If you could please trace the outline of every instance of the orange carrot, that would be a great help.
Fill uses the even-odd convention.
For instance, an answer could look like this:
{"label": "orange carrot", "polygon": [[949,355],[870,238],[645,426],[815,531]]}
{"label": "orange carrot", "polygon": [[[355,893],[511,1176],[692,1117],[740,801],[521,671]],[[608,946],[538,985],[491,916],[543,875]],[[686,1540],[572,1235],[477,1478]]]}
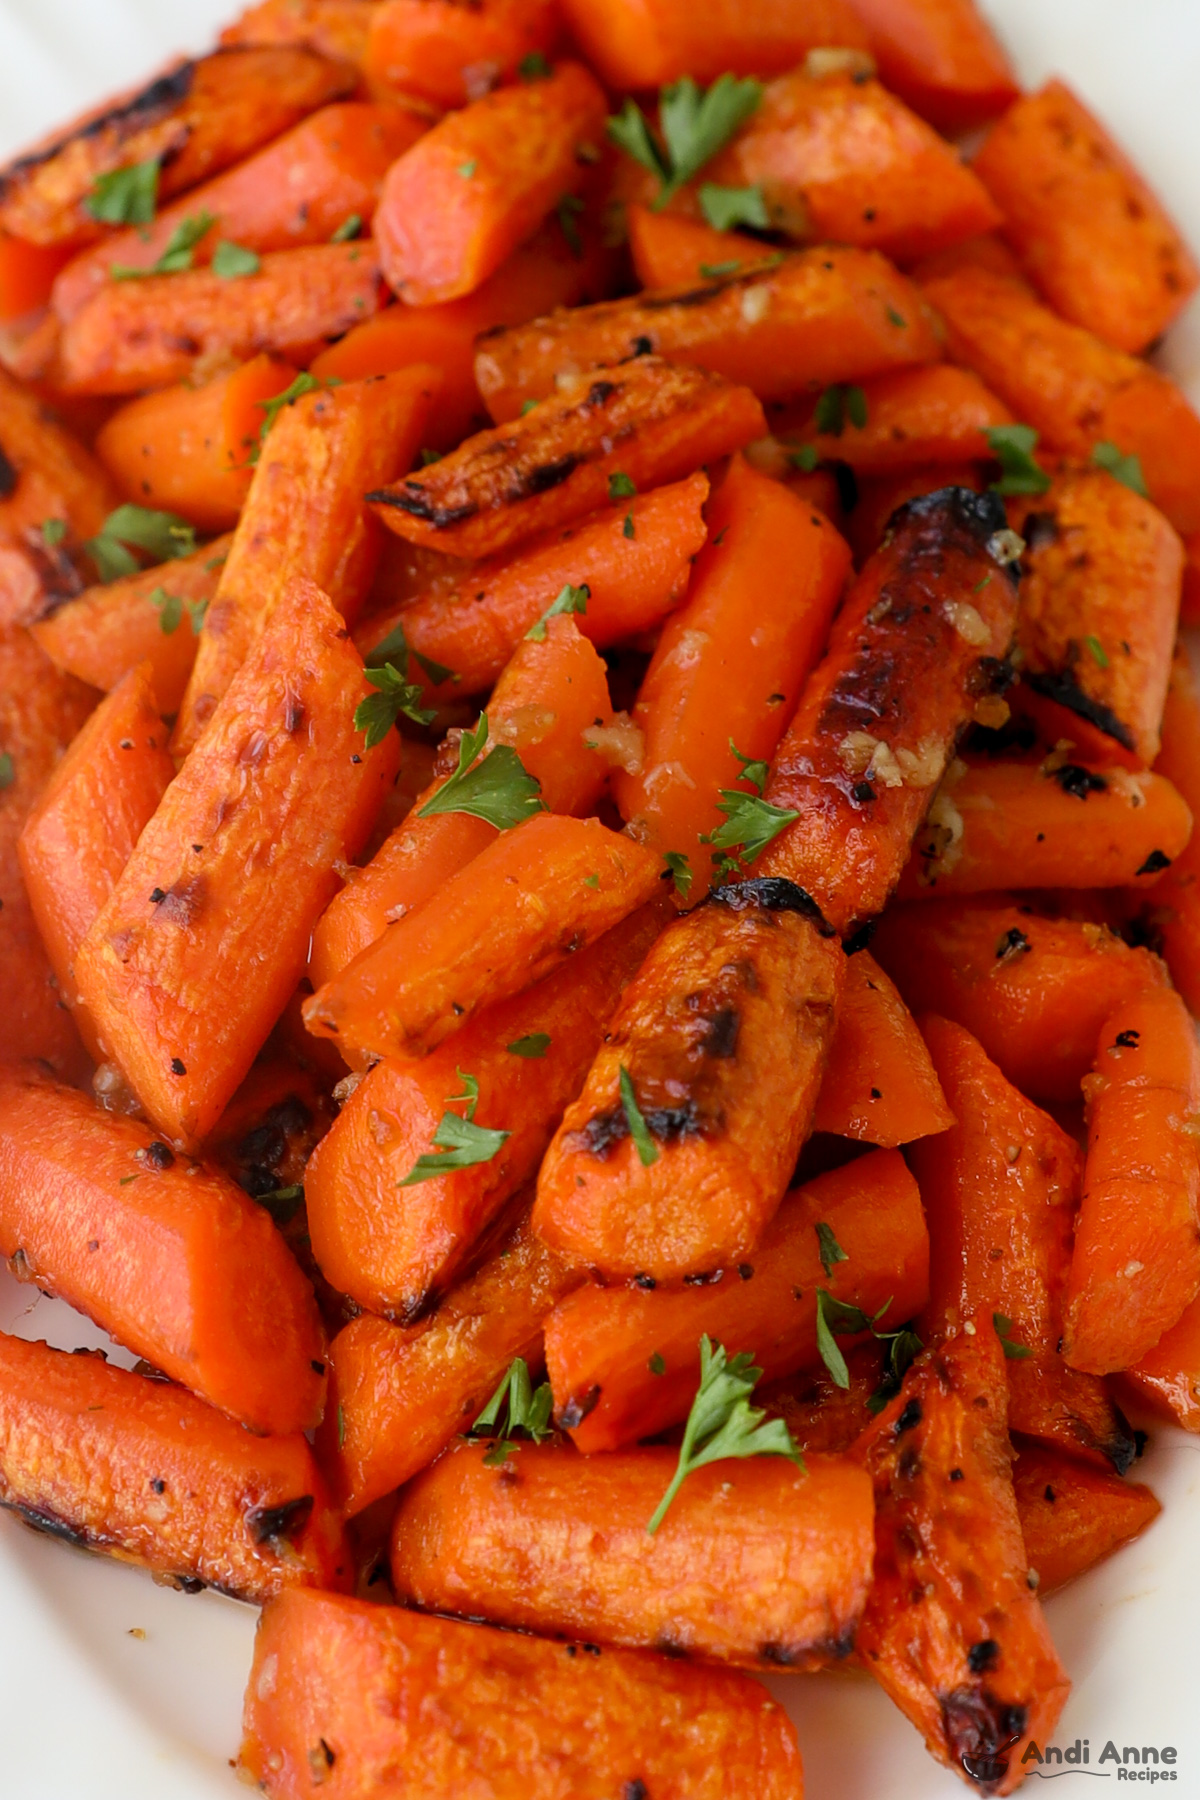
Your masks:
{"label": "orange carrot", "polygon": [[[1138,903],[1149,941],[1159,948],[1170,970],[1172,981],[1193,1013],[1200,1013],[1200,839],[1195,834],[1148,896]],[[1155,769],[1174,784],[1194,814],[1200,813],[1200,697],[1185,649],[1179,649],[1173,662],[1162,720],[1162,747]]]}
{"label": "orange carrot", "polygon": [[907,503],[946,487],[964,488],[974,492],[982,492],[986,484],[980,463],[957,462],[948,464],[928,464],[900,470],[890,475],[855,477],[855,503],[845,522],[844,528],[854,553],[856,564],[860,566],[880,547],[892,517]]}
{"label": "orange carrot", "polygon": [[630,252],[638,282],[644,289],[689,289],[719,274],[728,274],[762,261],[764,253],[762,242],[743,233],[715,230],[705,223],[670,212],[655,212],[651,206],[630,202],[626,213]]}
{"label": "orange carrot", "polygon": [[1031,1569],[1037,1576],[1037,1590],[1042,1596],[1055,1591],[1090,1570],[1147,1529],[1163,1509],[1151,1490],[1143,1484],[1125,1481],[1039,1446],[1021,1445],[1012,1471],[1024,1545]]}
{"label": "orange carrot", "polygon": [[1054,310],[1122,351],[1142,351],[1170,324],[1200,283],[1200,272],[1178,230],[1145,180],[1108,132],[1061,80],[1052,80],[1037,93],[1018,100],[993,129],[973,166],[1004,214],[1006,236]]}
{"label": "orange carrot", "polygon": [[1139,1402],[1191,1432],[1200,1432],[1200,1300],[1193,1300],[1175,1325],[1165,1332],[1158,1342],[1125,1371],[1120,1380]]}
{"label": "orange carrot", "polygon": [[[928,1295],[929,1243],[917,1187],[898,1152],[880,1150],[788,1193],[751,1260],[700,1285],[671,1292],[589,1285],[560,1301],[546,1324],[546,1356],[558,1419],[583,1452],[610,1450],[652,1435],[685,1418],[695,1394],[700,1368],[698,1346],[702,1333],[723,1344],[730,1355],[747,1350],[769,1378],[820,1365],[816,1326],[819,1287],[871,1317],[885,1310],[882,1329],[894,1330],[922,1306]],[[847,1256],[827,1271],[822,1268],[817,1224],[827,1224]]]}
{"label": "orange carrot", "polygon": [[678,0],[563,0],[567,23],[610,88],[653,88],[687,75],[708,83],[726,72],[766,75],[783,72],[804,61],[808,51],[832,45],[866,48],[868,38],[853,8],[843,0],[774,0],[749,12],[735,0],[710,0],[701,13]]}
{"label": "orange carrot", "polygon": [[68,1353],[0,1334],[0,1501],[36,1528],[84,1547],[150,1568],[161,1582],[193,1591],[203,1585],[259,1605],[292,1585],[346,1590],[352,1568],[340,1521],[329,1505],[321,1477],[303,1435],[256,1437],[181,1389],[105,1363],[101,1353]]}
{"label": "orange carrot", "polygon": [[850,0],[855,12],[868,30],[882,80],[924,118],[951,135],[985,122],[1018,97],[1019,90],[1009,59],[973,0]]}
{"label": "orange carrot", "polygon": [[268,1053],[257,1061],[223,1113],[210,1139],[207,1154],[253,1197],[268,1196],[301,1183],[307,1161],[335,1120],[336,1110],[325,1081],[292,1059]]}
{"label": "orange carrot", "polygon": [[364,77],[374,90],[395,91],[399,97],[414,93],[436,106],[454,108],[479,99],[500,82],[512,82],[525,58],[552,50],[559,29],[553,0],[483,0],[468,12],[453,0],[384,0],[373,10],[363,62]]}
{"label": "orange carrot", "polygon": [[359,848],[397,764],[390,743],[364,753],[352,720],[355,704],[368,691],[339,615],[318,588],[297,578],[282,592],[250,654],[140,841],[119,882],[77,954],[74,970],[83,1002],[148,1113],[166,1134],[190,1147],[207,1137],[300,979],[312,926],[337,885],[336,864]]}
{"label": "orange carrot", "polygon": [[546,78],[501,88],[448,115],[394,163],[386,179],[374,223],[385,279],[402,299],[418,305],[452,300],[479,287],[562,199],[580,184],[581,151],[600,146],[607,107],[603,92],[583,65],[564,61]]}
{"label": "orange carrot", "polygon": [[1171,989],[1156,989],[1136,997],[1116,1009],[1100,1032],[1094,1073],[1084,1082],[1088,1100],[1088,1146],[1066,1305],[1065,1355],[1073,1367],[1102,1374],[1137,1363],[1178,1320],[1200,1291],[1200,1232],[1196,1223],[1200,1175],[1194,1134],[1200,1107],[1200,1049],[1185,1005]]}
{"label": "orange carrot", "polygon": [[797,434],[785,430],[786,439],[809,445],[821,461],[846,462],[860,475],[878,475],[916,465],[952,464],[990,457],[986,429],[1011,421],[1007,408],[970,372],[944,364],[887,374],[863,384],[861,424],[849,413],[844,399],[837,405],[833,431],[830,427],[828,403],[818,405]]}
{"label": "orange carrot", "polygon": [[221,1173],[179,1160],[145,1123],[98,1109],[88,1097],[27,1070],[0,1069],[0,1252],[13,1259],[20,1274],[88,1314],[128,1348],[255,1431],[284,1433],[312,1428],[320,1415],[324,1384],[322,1335],[312,1293],[267,1214]]}
{"label": "orange carrot", "polygon": [[1184,537],[1185,558],[1181,601],[1180,624],[1190,626],[1200,625],[1200,531]]}
{"label": "orange carrot", "polygon": [[954,1121],[920,1031],[895,986],[869,953],[862,951],[848,959],[837,1026],[813,1121],[814,1130],[892,1148],[945,1131]]}
{"label": "orange carrot", "polygon": [[54,245],[42,246],[0,231],[0,325],[7,325],[47,305],[55,278],[71,253],[69,247]]}
{"label": "orange carrot", "polygon": [[825,1366],[795,1371],[789,1376],[758,1386],[754,1399],[770,1416],[782,1419],[798,1447],[805,1452],[841,1455],[861,1436],[872,1420],[874,1397],[884,1385],[884,1355],[879,1341],[871,1337],[843,1353],[849,1387],[840,1387]]}
{"label": "orange carrot", "polygon": [[252,44],[302,44],[331,58],[359,66],[363,59],[376,0],[263,0],[251,5],[219,33],[221,46]]}
{"label": "orange carrot", "polygon": [[[632,719],[645,735],[640,769],[615,775],[614,796],[640,842],[686,854],[697,877],[705,877],[712,856],[703,842],[721,825],[720,793],[741,778],[744,758],[752,764],[769,761],[807,678],[820,655],[850,566],[849,548],[822,515],[736,456],[708,509],[709,541],[697,560],[686,602],[667,622],[639,693]],[[770,591],[771,606],[759,608],[756,597]]]}
{"label": "orange carrot", "polygon": [[[999,230],[963,240],[947,248],[917,260],[908,270],[912,279],[920,284],[944,276],[952,275],[964,268],[980,268],[991,274],[1013,280],[1029,289],[1020,263]],[[934,0],[934,4],[940,4],[943,0]]]}

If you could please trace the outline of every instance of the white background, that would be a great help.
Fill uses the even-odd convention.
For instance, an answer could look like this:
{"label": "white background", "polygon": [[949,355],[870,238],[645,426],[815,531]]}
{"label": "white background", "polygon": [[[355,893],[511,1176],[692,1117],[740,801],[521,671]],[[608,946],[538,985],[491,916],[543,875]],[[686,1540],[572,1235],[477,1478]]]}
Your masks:
{"label": "white background", "polygon": [[[254,1621],[252,1610],[212,1595],[186,1597],[156,1589],[146,1576],[39,1539],[5,1515],[0,1518],[0,1798],[15,1800],[230,1800],[239,1791],[228,1765],[237,1748],[241,1692],[250,1660]],[[1140,1470],[1165,1503],[1165,1514],[1149,1535],[1047,1608],[1055,1638],[1076,1684],[1056,1739],[1090,1738],[1093,1771],[1102,1743],[1177,1745],[1179,1780],[1164,1792],[1200,1797],[1200,1718],[1195,1700],[1200,1602],[1200,1440],[1160,1432]],[[1200,245],[1200,0],[991,0],[986,8],[1008,42],[1027,85],[1061,72],[1119,134],[1172,206],[1195,247]],[[202,49],[230,7],[220,0],[0,0],[0,156],[147,72],[172,51]],[[805,1757],[810,1800],[932,1800],[964,1793],[959,1781],[930,1764],[914,1732],[864,1678],[830,1676],[773,1683],[790,1700]],[[100,1333],[0,1275],[0,1327],[72,1347],[100,1341]],[[1163,357],[1200,403],[1200,308],[1194,307]],[[1092,1777],[1066,1775],[1066,1793],[1092,1792]]]}

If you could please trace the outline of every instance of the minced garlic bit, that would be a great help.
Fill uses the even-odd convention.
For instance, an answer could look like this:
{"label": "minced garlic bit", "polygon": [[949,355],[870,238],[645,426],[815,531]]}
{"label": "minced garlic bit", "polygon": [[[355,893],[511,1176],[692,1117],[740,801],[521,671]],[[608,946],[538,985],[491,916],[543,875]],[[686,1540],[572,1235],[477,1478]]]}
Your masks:
{"label": "minced garlic bit", "polygon": [[1137,1260],[1133,1260],[1126,1264],[1122,1271],[1122,1275],[1127,1278],[1131,1278],[1143,1272],[1145,1266],[1143,1262]]}
{"label": "minced garlic bit", "polygon": [[1025,541],[1015,530],[1005,529],[993,534],[988,542],[987,549],[994,559],[1004,567],[1017,561],[1027,547]]}
{"label": "minced garlic bit", "polygon": [[923,864],[919,880],[924,885],[932,885],[942,873],[949,873],[961,859],[961,846],[964,833],[964,821],[958,806],[951,797],[951,791],[967,772],[966,764],[954,757],[948,765],[940,787],[931,804],[919,841],[919,851]]}
{"label": "minced garlic bit", "polygon": [[587,747],[596,751],[611,767],[618,767],[630,774],[640,774],[644,761],[644,733],[623,711],[615,714],[611,725],[586,727],[582,734]]}
{"label": "minced garlic bit", "polygon": [[1007,701],[1000,695],[983,695],[977,701],[973,710],[973,722],[986,729],[999,730],[1007,724],[1011,716],[1011,709]]}
{"label": "minced garlic bit", "polygon": [[1144,789],[1146,777],[1118,765],[1104,771],[1111,792],[1119,793],[1133,809],[1138,809],[1147,804]]}
{"label": "minced garlic bit", "polygon": [[838,747],[839,757],[847,771],[856,778],[865,778],[891,789],[902,787],[925,788],[934,786],[941,775],[944,755],[940,742],[934,738],[923,738],[915,751],[902,747],[894,751],[883,741],[861,731],[847,734]]}
{"label": "minced garlic bit", "polygon": [[770,308],[773,293],[767,284],[758,284],[744,290],[741,295],[740,310],[744,322],[751,325],[760,323],[766,316]]}
{"label": "minced garlic bit", "polygon": [[963,1330],[965,1334],[972,1337],[977,1334],[976,1326],[973,1321],[969,1320],[964,1323]]}
{"label": "minced garlic bit", "polygon": [[989,642],[991,632],[977,608],[969,602],[949,600],[944,603],[943,612],[959,637],[972,646],[980,647]]}
{"label": "minced garlic bit", "polygon": [[804,64],[804,72],[810,79],[817,80],[836,75],[845,75],[862,79],[870,79],[876,74],[876,61],[868,52],[854,48],[830,46],[813,48],[807,54]]}

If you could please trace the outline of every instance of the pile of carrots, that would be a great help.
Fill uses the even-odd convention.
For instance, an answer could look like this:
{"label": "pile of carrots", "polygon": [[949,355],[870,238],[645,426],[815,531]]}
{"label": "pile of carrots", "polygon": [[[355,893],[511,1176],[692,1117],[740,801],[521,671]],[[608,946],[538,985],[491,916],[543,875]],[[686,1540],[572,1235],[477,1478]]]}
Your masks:
{"label": "pile of carrots", "polygon": [[0,1243],[12,1272],[95,1319],[139,1366],[0,1336],[0,1503],[60,1538],[262,1606],[240,1769],[275,1800],[466,1794],[503,1800],[796,1800],[804,1786],[793,1726],[753,1675],[854,1665],[876,1678],[940,1760],[983,1794],[1013,1791],[1069,1693],[1040,1601],[1139,1533],[1160,1509],[1130,1473],[1147,1411],[1200,1431],[1200,838],[1200,698],[1176,634],[1200,613],[1200,416],[1145,356],[1200,282],[1197,265],[1135,167],[1061,80],[1026,95],[970,0],[261,0],[204,55],[60,132],[0,172]]}

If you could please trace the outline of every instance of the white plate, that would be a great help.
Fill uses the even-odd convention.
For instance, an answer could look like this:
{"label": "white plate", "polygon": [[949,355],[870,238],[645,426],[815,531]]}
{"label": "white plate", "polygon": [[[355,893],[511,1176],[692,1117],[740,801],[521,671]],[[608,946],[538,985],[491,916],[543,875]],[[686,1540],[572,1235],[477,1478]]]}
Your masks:
{"label": "white plate", "polygon": [[[0,1528],[0,1798],[15,1800],[232,1800],[242,1686],[250,1663],[253,1611],[213,1595],[186,1597],[154,1588],[148,1577],[38,1538],[5,1515]],[[1048,1606],[1051,1627],[1076,1685],[1055,1741],[1090,1740],[1088,1775],[1053,1769],[1073,1790],[1113,1768],[1097,1762],[1104,1744],[1177,1748],[1175,1795],[1200,1796],[1200,1723],[1195,1704],[1195,1638],[1200,1607],[1200,1440],[1163,1430],[1139,1470],[1164,1502],[1165,1514],[1144,1538]],[[1061,71],[1124,140],[1174,209],[1194,245],[1200,243],[1200,4],[1189,0],[991,0],[988,6],[1029,84]],[[116,87],[135,81],[173,50],[202,48],[230,5],[218,0],[0,0],[0,157]],[[914,1732],[870,1683],[845,1676],[774,1682],[790,1703],[800,1731],[811,1800],[946,1800],[965,1791],[959,1782],[929,1762]],[[69,1347],[104,1341],[94,1327],[0,1275],[0,1327]],[[1200,396],[1200,308],[1194,307],[1163,353],[1165,364]]]}

